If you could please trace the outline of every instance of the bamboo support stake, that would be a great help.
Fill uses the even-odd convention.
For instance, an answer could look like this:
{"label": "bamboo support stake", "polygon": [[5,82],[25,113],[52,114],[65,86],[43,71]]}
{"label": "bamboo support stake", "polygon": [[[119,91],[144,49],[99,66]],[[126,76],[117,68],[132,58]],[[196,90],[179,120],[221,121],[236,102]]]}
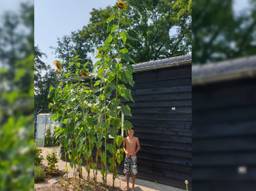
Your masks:
{"label": "bamboo support stake", "polygon": [[122,111],[121,113],[121,136],[124,137],[124,127],[123,129],[124,123],[124,115]]}

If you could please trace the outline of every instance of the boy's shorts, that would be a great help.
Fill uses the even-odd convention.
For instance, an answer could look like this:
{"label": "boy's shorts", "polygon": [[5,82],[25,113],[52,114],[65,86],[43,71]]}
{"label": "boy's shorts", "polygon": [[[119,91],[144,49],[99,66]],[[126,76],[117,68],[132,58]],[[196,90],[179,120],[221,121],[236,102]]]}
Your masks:
{"label": "boy's shorts", "polygon": [[124,163],[124,171],[123,171],[125,175],[136,175],[138,171],[137,168],[137,157],[135,156],[127,157],[126,155]]}

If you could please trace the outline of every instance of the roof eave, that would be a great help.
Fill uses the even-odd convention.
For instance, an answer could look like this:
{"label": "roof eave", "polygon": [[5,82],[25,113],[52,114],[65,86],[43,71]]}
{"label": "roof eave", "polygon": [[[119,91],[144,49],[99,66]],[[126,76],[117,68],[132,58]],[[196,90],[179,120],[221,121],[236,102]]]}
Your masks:
{"label": "roof eave", "polygon": [[180,56],[163,59],[159,60],[155,60],[141,63],[135,64],[133,66],[134,72],[142,72],[147,71],[160,69],[164,68],[168,68],[177,66],[186,65],[191,65],[192,61],[191,55],[182,55],[184,56]]}
{"label": "roof eave", "polygon": [[224,81],[240,79],[256,77],[256,56],[249,56],[251,57],[246,57],[237,59],[229,60],[216,63],[212,63],[203,65],[197,65],[192,67],[192,84],[195,85],[200,85],[219,82]]}

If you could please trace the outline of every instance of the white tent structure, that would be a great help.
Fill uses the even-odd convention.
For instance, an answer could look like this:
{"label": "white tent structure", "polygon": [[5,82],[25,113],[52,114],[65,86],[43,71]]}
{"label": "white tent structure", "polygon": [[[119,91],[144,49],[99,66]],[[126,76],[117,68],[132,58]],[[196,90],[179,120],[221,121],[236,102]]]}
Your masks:
{"label": "white tent structure", "polygon": [[45,137],[46,131],[49,127],[51,131],[52,136],[53,135],[54,129],[54,127],[58,125],[58,123],[53,121],[50,119],[51,115],[50,113],[41,113],[37,115],[36,127],[36,131],[35,135],[36,143],[38,146],[44,146]]}

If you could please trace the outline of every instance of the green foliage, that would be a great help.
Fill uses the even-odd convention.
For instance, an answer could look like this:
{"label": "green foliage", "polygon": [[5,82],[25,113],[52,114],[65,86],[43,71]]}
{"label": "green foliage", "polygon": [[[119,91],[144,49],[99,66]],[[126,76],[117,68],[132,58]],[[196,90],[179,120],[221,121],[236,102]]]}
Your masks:
{"label": "green foliage", "polygon": [[49,98],[48,97],[50,85],[54,85],[56,82],[56,75],[53,69],[48,65],[42,61],[42,59],[44,55],[36,46],[35,49],[35,54],[34,73],[34,91],[35,89],[34,95],[35,103],[34,107],[35,113],[44,112],[49,112],[48,106],[49,102]]}
{"label": "green foliage", "polygon": [[[29,190],[33,184],[32,185],[33,175],[32,177],[34,159],[31,146],[32,141],[31,139],[33,135],[27,128],[30,126],[21,127],[24,125],[27,125],[33,121],[28,119],[24,117],[20,117],[16,119],[14,117],[10,117],[6,123],[1,127],[0,134],[1,139],[0,140],[0,159],[1,157],[0,164],[1,168],[0,169],[0,190]],[[31,143],[27,141],[30,139]]]}
{"label": "green foliage", "polygon": [[58,146],[59,144],[58,137],[56,135],[57,127],[54,127],[54,130],[52,138],[53,146]]}
{"label": "green foliage", "polygon": [[[58,139],[63,147],[66,159],[69,159],[71,166],[80,168],[82,164],[86,163],[86,169],[89,174],[92,169],[96,177],[95,169],[99,166],[105,184],[107,172],[112,172],[114,180],[117,175],[117,170],[123,159],[123,153],[122,144],[123,138],[120,134],[122,113],[126,116],[131,116],[131,111],[130,106],[126,103],[133,101],[131,93],[131,88],[134,83],[133,76],[132,62],[130,58],[129,50],[125,47],[129,37],[127,31],[121,28],[121,23],[127,20],[125,10],[120,10],[116,7],[111,10],[111,15],[107,20],[107,36],[101,46],[97,47],[97,61],[93,66],[92,70],[89,69],[90,65],[81,64],[79,57],[74,57],[64,68],[58,75],[59,83],[54,87],[50,88],[50,99],[53,101],[49,104],[53,114],[52,119],[60,122],[61,126],[56,129],[55,135]],[[85,79],[80,76],[81,71],[88,71],[88,75]],[[124,127],[125,129],[130,127],[132,124],[126,121]]]}
{"label": "green foliage", "polygon": [[52,137],[50,128],[47,128],[45,138],[45,146],[52,146],[53,144],[53,138]]}
{"label": "green foliage", "polygon": [[193,0],[193,64],[203,64],[209,62],[219,61],[243,56],[247,56],[256,54],[256,38],[253,31],[256,30],[256,0],[249,0],[250,8],[247,10],[245,10],[241,13],[235,13],[233,9],[233,5],[237,1],[227,0],[224,2],[221,0],[210,1],[204,0]]}
{"label": "green foliage", "polygon": [[56,167],[57,162],[58,164],[58,159],[56,153],[54,152],[52,153],[47,155],[46,157],[48,165],[48,170],[49,168],[50,172],[56,171],[57,170]]}
{"label": "green foliage", "polygon": [[41,149],[35,148],[35,154],[34,163],[36,166],[40,166],[42,162],[43,158],[41,154],[42,153]]}
{"label": "green foliage", "polygon": [[51,130],[50,128],[47,128],[45,136],[45,146],[48,147],[55,146],[59,145],[58,138],[56,135],[57,127],[56,128],[55,126],[54,131],[52,135]]}
{"label": "green foliage", "polygon": [[[112,37],[107,35],[111,32],[115,32],[118,28],[123,30],[120,34],[126,49],[128,49],[130,58],[133,63],[137,63],[152,60],[160,59],[190,53],[192,49],[191,28],[192,20],[191,16],[192,12],[192,0],[177,0],[173,1],[165,0],[145,0],[141,1],[135,0],[127,0],[128,6],[128,10],[122,13],[124,16],[122,20],[118,21],[113,14],[116,8],[115,6],[101,9],[93,9],[91,15],[89,23],[81,29],[66,36],[58,41],[58,46],[56,50],[56,53],[59,58],[64,60],[65,66],[77,51],[79,56],[84,63],[88,60],[91,53],[95,53],[95,47],[99,47],[105,42],[106,45],[110,43]],[[176,27],[177,29],[175,33],[169,32]]]}
{"label": "green foliage", "polygon": [[1,72],[0,79],[1,83],[0,88],[1,93],[0,100],[0,182],[0,190],[11,190],[28,191],[34,189],[33,185],[34,157],[34,145],[33,116],[33,73],[31,69],[33,66],[34,61],[33,40],[33,25],[29,25],[33,22],[33,6],[29,1],[26,5],[22,4],[20,13],[16,13],[10,12],[2,14],[0,28],[1,33],[0,38],[0,67]]}
{"label": "green foliage", "polygon": [[46,175],[43,168],[40,166],[35,166],[34,169],[34,179],[36,183],[41,182],[43,182],[45,180],[46,176]]}

